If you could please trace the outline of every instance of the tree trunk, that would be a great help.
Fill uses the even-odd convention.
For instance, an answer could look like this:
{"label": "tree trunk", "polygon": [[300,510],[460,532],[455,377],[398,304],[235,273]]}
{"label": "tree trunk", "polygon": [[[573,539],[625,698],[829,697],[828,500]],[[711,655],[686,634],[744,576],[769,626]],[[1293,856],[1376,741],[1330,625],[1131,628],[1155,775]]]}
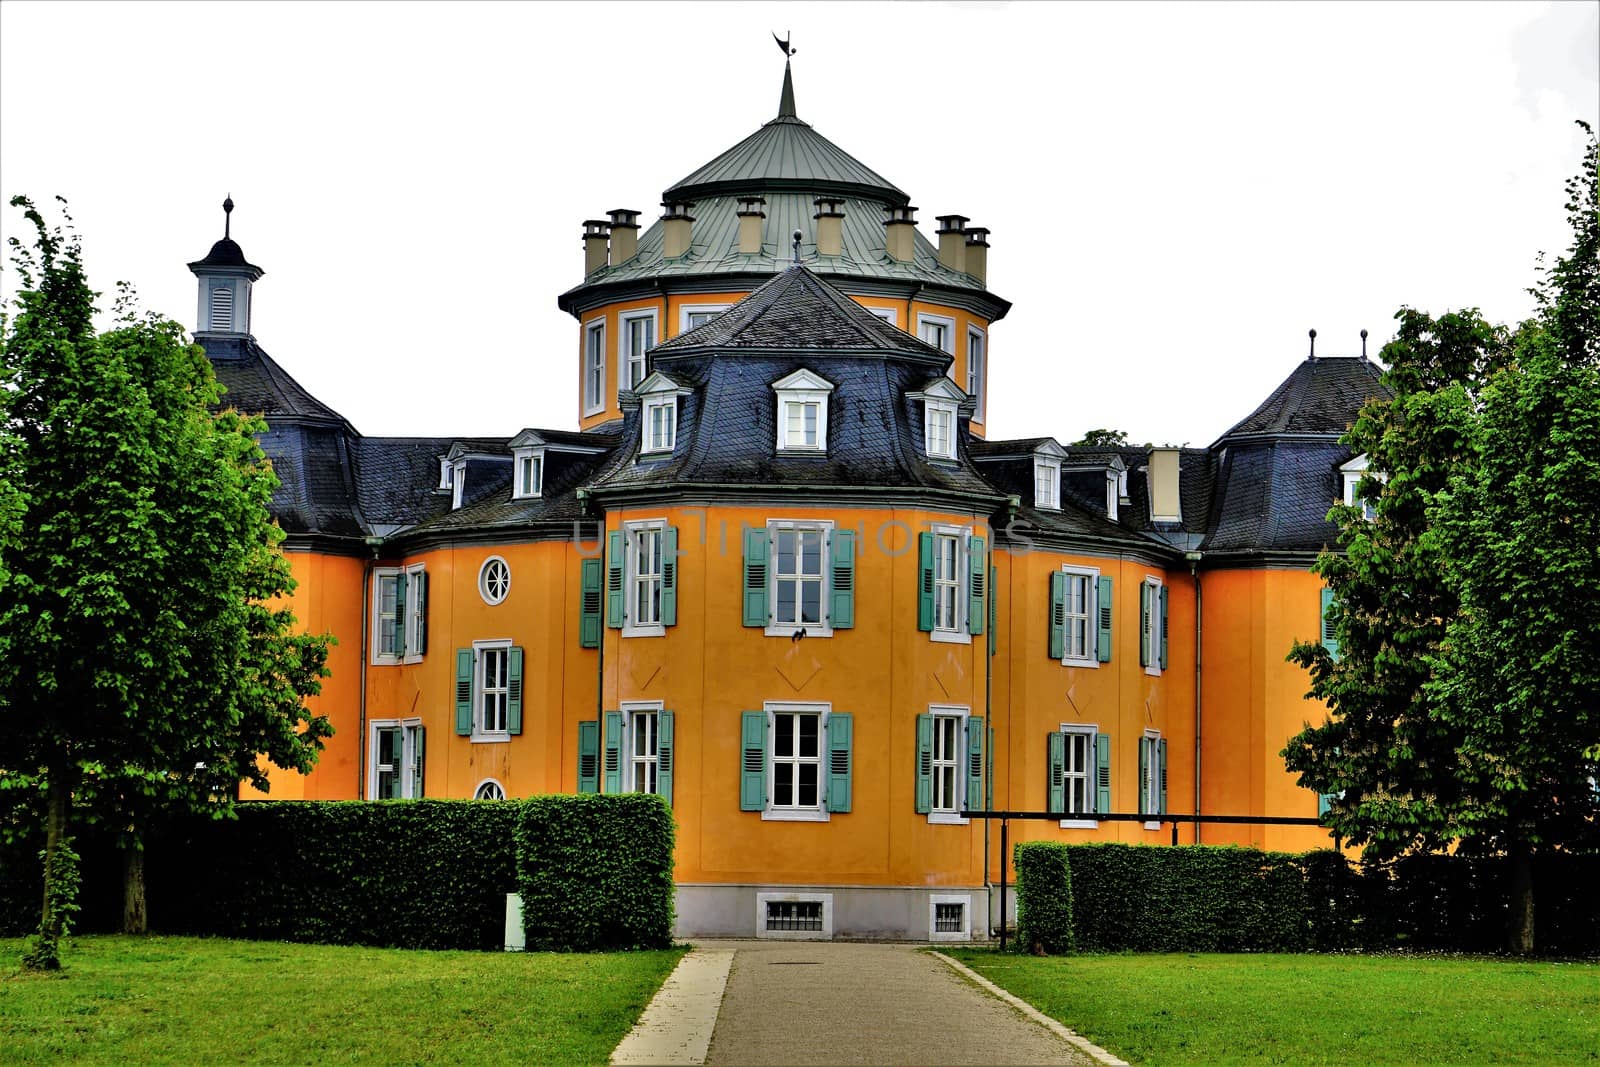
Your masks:
{"label": "tree trunk", "polygon": [[147,931],[147,921],[145,875],[145,854],[144,849],[130,843],[123,848],[124,896],[122,929],[125,934],[144,935]]}
{"label": "tree trunk", "polygon": [[64,768],[52,766],[47,769],[47,787],[46,850],[43,874],[43,887],[40,926],[31,948],[24,958],[25,966],[35,970],[58,970],[60,966],[58,945],[65,932],[64,927],[66,916],[57,906],[57,878],[60,871],[60,854],[67,836],[71,786]]}
{"label": "tree trunk", "polygon": [[1510,856],[1512,867],[1508,938],[1508,949],[1514,953],[1526,954],[1534,950],[1534,895],[1531,856],[1531,851],[1526,844],[1519,843],[1511,847]]}

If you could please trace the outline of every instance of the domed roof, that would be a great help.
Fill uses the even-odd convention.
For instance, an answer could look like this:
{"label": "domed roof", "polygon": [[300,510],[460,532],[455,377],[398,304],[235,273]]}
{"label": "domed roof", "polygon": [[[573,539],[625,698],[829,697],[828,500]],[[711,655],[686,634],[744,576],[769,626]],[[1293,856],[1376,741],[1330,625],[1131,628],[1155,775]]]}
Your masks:
{"label": "domed roof", "polygon": [[247,262],[240,246],[229,238],[225,237],[214,244],[206,257],[195,264],[201,266],[217,266],[248,267],[252,265]]}
{"label": "domed roof", "polygon": [[681,202],[745,191],[800,191],[815,194],[836,193],[897,205],[910,203],[907,194],[816,131],[795,114],[792,76],[787,63],[778,116],[726,151],[670,187],[663,195],[664,202]]}

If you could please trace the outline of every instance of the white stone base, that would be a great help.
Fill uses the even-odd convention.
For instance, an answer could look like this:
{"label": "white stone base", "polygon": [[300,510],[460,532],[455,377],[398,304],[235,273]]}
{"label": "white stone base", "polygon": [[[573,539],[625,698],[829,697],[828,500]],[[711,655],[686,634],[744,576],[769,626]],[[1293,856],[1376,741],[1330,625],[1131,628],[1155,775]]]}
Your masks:
{"label": "white stone base", "polygon": [[[780,937],[788,939],[944,942],[988,939],[993,890],[983,887],[892,887],[772,884],[680,884],[676,886],[676,917],[674,935],[678,938],[755,938]],[[763,923],[766,901],[822,901],[824,921],[823,931],[766,931]],[[963,932],[935,934],[932,928],[935,902],[965,902]]]}

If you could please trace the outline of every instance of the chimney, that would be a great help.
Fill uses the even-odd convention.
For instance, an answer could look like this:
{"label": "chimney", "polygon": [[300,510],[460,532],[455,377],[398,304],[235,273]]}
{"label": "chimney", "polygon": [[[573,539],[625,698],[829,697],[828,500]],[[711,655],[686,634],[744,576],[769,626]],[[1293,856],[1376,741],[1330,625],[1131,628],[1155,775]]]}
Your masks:
{"label": "chimney", "polygon": [[988,229],[980,227],[966,229],[965,256],[965,271],[986,287],[987,254],[989,247],[987,240]]}
{"label": "chimney", "polygon": [[969,221],[968,217],[957,215],[938,216],[939,227],[936,232],[939,238],[938,248],[939,262],[947,268],[959,272],[966,272],[965,259],[965,223]]}
{"label": "chimney", "polygon": [[913,206],[898,206],[885,208],[886,251],[891,258],[899,262],[906,263],[911,262],[914,256],[915,213],[917,208]]}
{"label": "chimney", "polygon": [[843,198],[819,197],[814,201],[817,211],[814,217],[816,225],[816,246],[818,255],[834,257],[842,255],[842,226],[844,215],[842,210],[844,202]]}
{"label": "chimney", "polygon": [[583,241],[585,249],[585,276],[607,266],[609,230],[609,222],[602,220],[586,220],[583,224]]}
{"label": "chimney", "polygon": [[1181,512],[1179,488],[1179,449],[1170,447],[1151,448],[1148,454],[1147,479],[1150,511],[1149,517],[1152,522],[1181,522]]}
{"label": "chimney", "polygon": [[633,258],[637,252],[637,242],[639,226],[637,222],[640,212],[629,209],[614,209],[609,212],[611,245],[610,261],[614,265],[619,265]]}
{"label": "chimney", "polygon": [[663,257],[669,259],[680,258],[689,252],[691,240],[691,229],[694,218],[688,214],[688,209],[693,206],[691,202],[663,202],[663,206],[666,210],[662,217],[663,231]]}
{"label": "chimney", "polygon": [[762,250],[763,242],[764,198],[752,196],[739,197],[738,224],[738,250],[740,254],[759,254]]}

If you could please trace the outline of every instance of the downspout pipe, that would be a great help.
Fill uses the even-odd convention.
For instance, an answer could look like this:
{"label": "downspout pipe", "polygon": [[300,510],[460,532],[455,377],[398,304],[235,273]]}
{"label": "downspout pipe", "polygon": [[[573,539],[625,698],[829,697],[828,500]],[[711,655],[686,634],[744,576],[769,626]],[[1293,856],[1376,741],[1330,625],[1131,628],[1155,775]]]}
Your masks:
{"label": "downspout pipe", "polygon": [[[606,598],[602,592],[600,611],[600,634],[597,646],[597,668],[596,721],[601,751],[605,745],[604,690],[604,651],[608,627],[606,617]],[[606,562],[605,557],[607,541],[604,513],[602,509],[598,522],[598,541],[602,566],[602,591],[604,587]],[[576,493],[580,505],[586,514],[593,513],[596,503],[588,488],[579,488]],[[597,779],[597,791],[601,783]]]}
{"label": "downspout pipe", "polygon": [[[985,680],[985,719],[988,731],[995,736],[1002,736],[995,726],[992,681],[995,657],[1001,645],[999,638],[1000,613],[996,610],[993,614],[995,633],[989,636],[996,653],[991,653],[986,663]],[[984,887],[988,898],[993,891],[993,880],[990,873],[991,837],[991,820],[984,819]],[[987,767],[985,805],[988,810],[994,810],[995,756],[993,746],[989,746],[989,757]],[[1021,505],[1020,495],[1007,495],[1005,528],[1010,528]],[[996,549],[996,531],[991,527],[989,541],[989,574],[998,576],[994,561]],[[991,599],[997,595],[996,583],[990,582],[987,593]],[[1003,907],[998,921],[1003,933],[1006,920]],[[1009,708],[1005,737],[1010,737]],[[1000,861],[1004,864],[1005,858],[1003,854]]]}
{"label": "downspout pipe", "polygon": [[380,554],[385,540],[380,537],[368,537],[364,540],[372,553],[364,562],[362,583],[360,661],[359,673],[360,687],[358,706],[359,731],[358,736],[357,786],[356,797],[365,800],[366,778],[365,772],[369,756],[367,748],[368,668],[370,653],[372,609],[371,604],[373,567]]}
{"label": "downspout pipe", "polygon": [[[1185,558],[1189,563],[1194,590],[1195,606],[1194,645],[1194,805],[1193,810],[1197,816],[1201,814],[1201,787],[1203,731],[1202,726],[1202,621],[1203,615],[1202,584],[1198,574],[1198,565],[1202,558],[1202,553],[1194,551],[1186,553]],[[1197,821],[1194,825],[1194,844],[1200,844],[1202,840],[1202,825]]]}

